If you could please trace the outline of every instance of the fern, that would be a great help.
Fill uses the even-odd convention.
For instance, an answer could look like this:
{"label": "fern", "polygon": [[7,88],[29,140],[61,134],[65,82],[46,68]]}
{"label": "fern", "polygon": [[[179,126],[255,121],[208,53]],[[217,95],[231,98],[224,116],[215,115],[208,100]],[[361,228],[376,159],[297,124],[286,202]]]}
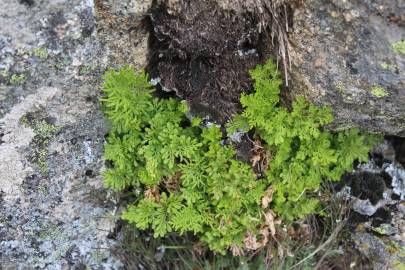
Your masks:
{"label": "fern", "polygon": [[[274,64],[270,61],[263,66],[259,66],[250,72],[254,82],[255,93],[241,96],[241,103],[245,110],[228,124],[228,134],[238,131],[255,133],[264,143],[265,150],[272,153],[265,177],[258,178],[250,165],[236,159],[236,151],[232,146],[224,143],[224,135],[219,126],[199,127],[201,119],[195,118],[189,121],[186,115],[188,109],[185,103],[172,99],[159,99],[153,96],[153,90],[144,72],[137,73],[127,66],[119,71],[110,70],[105,73],[103,90],[105,95],[102,101],[105,114],[112,124],[105,148],[104,158],[111,161],[113,166],[104,172],[105,186],[119,191],[132,188],[144,191],[127,208],[122,217],[140,229],[152,229],[155,237],[161,237],[173,232],[184,234],[189,232],[195,234],[214,251],[224,254],[230,247],[243,248],[247,234],[260,238],[266,224],[265,213],[271,209],[286,221],[297,219],[316,211],[317,201],[315,194],[324,179],[338,180],[344,171],[351,170],[354,159],[366,161],[368,151],[375,141],[372,137],[359,134],[359,130],[348,130],[335,135],[321,128],[332,121],[331,109],[325,107],[319,108],[308,103],[302,96],[293,103],[291,112],[279,105],[279,93],[282,82]],[[274,191],[273,201],[263,206],[262,201],[269,188]]]}
{"label": "fern", "polygon": [[269,60],[266,64],[257,66],[251,73],[254,83],[255,93],[241,97],[241,102],[244,108],[244,112],[236,117],[237,121],[228,124],[228,132],[233,132],[241,127],[245,123],[249,123],[250,128],[255,130],[257,136],[263,139],[267,148],[271,150],[273,155],[267,175],[267,183],[273,186],[275,191],[274,210],[286,220],[291,220],[303,217],[316,211],[317,200],[311,198],[311,193],[318,190],[323,180],[339,180],[344,172],[352,170],[354,160],[364,161],[368,160],[368,153],[371,147],[377,142],[379,137],[374,135],[361,135],[357,129],[348,130],[336,134],[323,130],[323,126],[332,122],[333,118],[330,107],[317,107],[307,102],[304,97],[299,97],[294,101],[290,112],[278,104],[278,98],[281,81],[273,63]]}

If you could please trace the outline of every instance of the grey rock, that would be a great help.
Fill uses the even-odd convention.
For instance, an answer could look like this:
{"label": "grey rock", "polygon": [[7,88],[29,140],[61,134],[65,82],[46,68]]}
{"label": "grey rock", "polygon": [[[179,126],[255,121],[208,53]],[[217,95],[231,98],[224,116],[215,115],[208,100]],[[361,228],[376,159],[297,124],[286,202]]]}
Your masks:
{"label": "grey rock", "polygon": [[376,1],[364,0],[343,1],[333,0],[308,0],[302,2],[301,6],[296,8],[292,17],[294,24],[289,36],[291,40],[291,55],[292,67],[290,77],[290,87],[293,96],[298,95],[304,95],[319,104],[332,106],[336,118],[330,128],[337,130],[349,127],[359,127],[367,131],[405,136],[405,54],[394,51],[393,44],[405,39],[405,2],[401,0],[380,0]]}
{"label": "grey rock", "polygon": [[[147,36],[145,30],[136,25],[148,7],[145,3],[144,9],[133,11],[135,1],[110,1],[58,0],[30,1],[30,5],[11,0],[2,0],[0,14],[0,253],[0,269],[98,269],[122,269],[124,263],[115,253],[118,244],[117,240],[108,238],[110,232],[114,230],[117,217],[115,201],[110,191],[104,189],[101,173],[104,167],[103,152],[104,137],[108,128],[99,106],[101,76],[107,67],[117,67],[126,63],[133,63],[139,68],[145,66]],[[59,129],[45,142],[39,142],[36,129],[25,120],[29,117],[32,121],[41,120]],[[41,152],[45,153],[45,158],[40,162],[34,155]],[[16,75],[24,74],[24,80],[16,80]],[[117,4],[117,8],[102,8],[111,6]],[[122,11],[127,4],[127,13]]]}
{"label": "grey rock", "polygon": [[399,196],[401,200],[405,200],[405,171],[402,167],[401,165],[391,164],[385,168],[385,170],[392,178],[392,180],[393,192]]}
{"label": "grey rock", "polygon": [[[405,265],[405,257],[401,254],[403,247],[399,246],[394,246],[396,245],[389,241],[384,241],[378,237],[370,233],[364,232],[355,232],[352,234],[352,238],[358,250],[364,255],[369,258],[373,266],[373,269],[379,270],[388,269],[402,269]],[[397,249],[397,251],[393,251],[393,249]]]}

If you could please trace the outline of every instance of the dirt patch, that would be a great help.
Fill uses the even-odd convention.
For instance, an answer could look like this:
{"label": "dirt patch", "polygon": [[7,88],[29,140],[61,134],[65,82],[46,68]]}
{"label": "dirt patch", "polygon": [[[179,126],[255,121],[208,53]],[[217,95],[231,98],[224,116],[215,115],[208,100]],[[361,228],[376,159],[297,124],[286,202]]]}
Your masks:
{"label": "dirt patch", "polygon": [[150,23],[151,21],[150,52],[147,69],[152,78],[158,78],[159,84],[162,89],[169,92],[173,91],[180,97],[188,101],[193,112],[200,115],[208,115],[220,122],[226,120],[234,113],[240,110],[239,100],[240,94],[251,90],[251,80],[247,71],[268,58],[269,54],[262,44],[267,44],[268,32],[259,32],[257,28],[258,21],[250,14],[233,14],[228,12],[226,16],[216,1],[192,1],[185,3],[181,13],[173,14],[168,7],[162,4],[151,10]]}

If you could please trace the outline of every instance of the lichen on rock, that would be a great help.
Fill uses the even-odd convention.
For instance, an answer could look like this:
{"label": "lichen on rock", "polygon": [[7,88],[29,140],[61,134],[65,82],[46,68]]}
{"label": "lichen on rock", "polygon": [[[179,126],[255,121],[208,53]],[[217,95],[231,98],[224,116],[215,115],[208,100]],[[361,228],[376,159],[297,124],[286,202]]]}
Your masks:
{"label": "lichen on rock", "polygon": [[404,7],[401,0],[356,1],[318,0],[307,0],[294,10],[293,25],[289,35],[292,44],[291,51],[291,61],[292,65],[290,87],[293,95],[303,94],[319,104],[332,106],[335,117],[335,121],[331,128],[336,129],[349,123],[368,131],[405,136],[405,54],[401,53],[405,36]]}
{"label": "lichen on rock", "polygon": [[[131,14],[117,16],[131,1],[121,1],[119,10],[109,11],[109,16],[124,21],[129,21],[117,35],[121,37],[121,43],[102,32],[101,28],[110,34],[117,29],[108,23],[109,17],[103,18],[98,17],[99,11],[92,1],[83,0],[37,1],[21,1],[3,0],[0,12],[0,24],[8,27],[0,27],[0,262],[2,269],[90,269],[120,269],[123,264],[118,256],[113,254],[116,250],[117,240],[109,238],[109,233],[114,230],[116,223],[114,212],[116,208],[111,194],[103,188],[100,172],[104,166],[102,156],[104,137],[107,129],[98,104],[98,88],[102,72],[108,67],[125,63],[130,54],[137,59],[139,66],[145,65],[147,35],[143,28],[127,31],[132,26]],[[134,50],[128,43],[139,40],[145,41],[135,49],[142,58],[132,54]],[[138,15],[143,16],[144,9]]]}

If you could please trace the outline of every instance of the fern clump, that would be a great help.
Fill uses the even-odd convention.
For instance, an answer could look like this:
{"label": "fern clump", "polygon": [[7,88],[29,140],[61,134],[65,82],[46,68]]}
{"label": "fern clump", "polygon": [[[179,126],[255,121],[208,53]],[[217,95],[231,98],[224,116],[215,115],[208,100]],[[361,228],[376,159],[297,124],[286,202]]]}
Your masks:
{"label": "fern clump", "polygon": [[279,105],[280,87],[282,83],[276,67],[273,62],[269,61],[265,64],[257,66],[250,74],[254,81],[254,93],[249,95],[242,95],[241,102],[244,109],[243,113],[237,116],[228,126],[228,132],[233,132],[239,129],[246,131],[254,129],[257,135],[265,142],[265,147],[271,152],[271,160],[269,164],[269,168],[266,172],[266,184],[272,186],[274,191],[274,210],[286,220],[291,220],[302,217],[314,212],[317,205],[317,200],[312,193],[318,190],[323,180],[339,180],[344,172],[352,170],[354,161],[367,162],[369,149],[379,140],[379,136],[371,135],[362,135],[356,128],[337,133],[332,133],[321,128],[332,122],[333,116],[330,107],[318,107],[310,103],[303,97],[299,97],[293,102],[291,112]]}
{"label": "fern clump", "polygon": [[105,149],[105,159],[113,161],[113,168],[106,170],[104,176],[106,186],[118,190],[134,187],[142,189],[145,193],[129,207],[122,217],[142,229],[153,228],[155,238],[171,232],[185,233],[190,232],[200,236],[214,251],[222,252],[234,244],[241,246],[246,230],[254,231],[262,223],[260,201],[264,193],[265,182],[257,179],[251,167],[235,159],[235,151],[230,145],[223,145],[222,132],[218,126],[213,125],[209,128],[198,128],[198,121],[189,123],[185,115],[187,108],[185,104],[174,99],[159,99],[151,95],[151,88],[144,73],[135,74],[132,68],[125,68],[117,72],[111,70],[106,73],[104,87],[105,97],[103,101],[106,116],[111,120],[112,126]]}
{"label": "fern clump", "polygon": [[291,112],[279,105],[279,90],[282,82],[273,63],[270,61],[250,72],[254,82],[254,93],[240,97],[245,112],[236,116],[228,128],[228,132],[253,130],[268,154],[269,165],[263,177],[258,177],[250,165],[237,160],[234,148],[224,142],[224,136],[219,126],[200,127],[198,118],[190,122],[186,116],[187,108],[186,104],[175,99],[160,99],[152,95],[153,90],[145,73],[135,73],[132,68],[127,67],[118,71],[110,70],[105,73],[103,89],[105,96],[102,100],[105,113],[112,125],[105,148],[105,159],[112,161],[113,166],[104,172],[105,185],[118,191],[130,188],[134,192],[136,199],[121,216],[140,229],[152,229],[155,237],[161,237],[173,232],[180,234],[189,233],[197,235],[211,250],[222,253],[231,248],[234,254],[240,254],[243,248],[253,250],[265,244],[270,234],[274,235],[274,219],[276,215],[287,221],[302,217],[316,210],[317,201],[314,195],[324,179],[338,180],[344,171],[351,170],[354,159],[365,161],[373,141],[354,130],[333,134],[321,128],[332,121],[331,109],[314,107],[303,98],[296,99]]}

